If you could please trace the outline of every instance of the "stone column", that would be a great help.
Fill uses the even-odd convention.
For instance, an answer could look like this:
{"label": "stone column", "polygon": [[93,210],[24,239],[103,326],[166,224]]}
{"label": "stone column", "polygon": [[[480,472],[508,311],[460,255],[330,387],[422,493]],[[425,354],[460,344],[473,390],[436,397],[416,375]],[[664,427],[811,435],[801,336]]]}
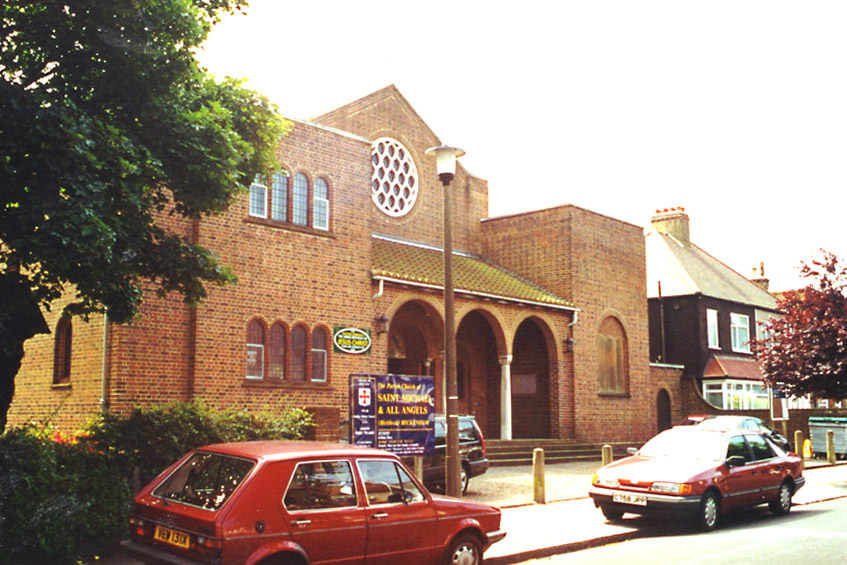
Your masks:
{"label": "stone column", "polygon": [[500,440],[512,440],[512,419],[511,388],[511,371],[510,369],[513,356],[511,355],[498,356],[498,360],[501,366],[501,402],[500,411],[501,418]]}

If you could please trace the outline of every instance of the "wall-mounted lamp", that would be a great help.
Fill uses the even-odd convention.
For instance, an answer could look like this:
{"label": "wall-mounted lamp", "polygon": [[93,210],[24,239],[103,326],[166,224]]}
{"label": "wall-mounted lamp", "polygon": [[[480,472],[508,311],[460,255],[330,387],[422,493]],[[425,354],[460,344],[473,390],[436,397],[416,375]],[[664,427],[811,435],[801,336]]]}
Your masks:
{"label": "wall-mounted lamp", "polygon": [[569,337],[563,340],[563,349],[564,353],[571,353],[573,352],[573,348],[574,340],[572,337]]}
{"label": "wall-mounted lamp", "polygon": [[379,335],[385,333],[388,331],[389,322],[390,318],[384,314],[377,317],[374,320],[375,329],[378,336]]}

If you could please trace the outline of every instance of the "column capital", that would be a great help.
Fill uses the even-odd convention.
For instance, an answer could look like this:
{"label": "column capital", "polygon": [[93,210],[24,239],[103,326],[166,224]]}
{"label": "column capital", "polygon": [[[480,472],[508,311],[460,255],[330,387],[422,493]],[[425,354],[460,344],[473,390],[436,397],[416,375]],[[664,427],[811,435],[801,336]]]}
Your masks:
{"label": "column capital", "polygon": [[501,365],[510,365],[513,359],[513,355],[502,355],[497,357],[500,364]]}

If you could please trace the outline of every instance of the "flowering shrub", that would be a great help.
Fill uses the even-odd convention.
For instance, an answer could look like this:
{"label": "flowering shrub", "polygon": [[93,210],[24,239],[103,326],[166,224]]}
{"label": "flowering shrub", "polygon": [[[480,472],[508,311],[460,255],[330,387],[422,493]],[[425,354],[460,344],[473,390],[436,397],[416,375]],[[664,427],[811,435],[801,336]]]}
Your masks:
{"label": "flowering shrub", "polygon": [[126,533],[126,514],[131,494],[127,481],[120,479],[130,471],[124,460],[101,451],[84,440],[60,435],[49,437],[31,426],[11,430],[0,437],[0,563],[23,563],[66,562],[78,552],[81,542],[94,538],[117,541]]}
{"label": "flowering shrub", "polygon": [[[280,414],[213,410],[198,402],[188,402],[133,411],[128,417],[110,415],[93,421],[80,433],[74,434],[32,425],[9,430],[0,437],[0,565],[31,563],[61,563],[71,561],[95,548],[111,547],[127,534],[128,511],[133,487],[143,486],[189,450],[206,444],[257,439],[301,439],[306,430],[314,424],[310,414],[299,408],[286,409]],[[140,476],[140,483],[132,485],[133,474]]]}

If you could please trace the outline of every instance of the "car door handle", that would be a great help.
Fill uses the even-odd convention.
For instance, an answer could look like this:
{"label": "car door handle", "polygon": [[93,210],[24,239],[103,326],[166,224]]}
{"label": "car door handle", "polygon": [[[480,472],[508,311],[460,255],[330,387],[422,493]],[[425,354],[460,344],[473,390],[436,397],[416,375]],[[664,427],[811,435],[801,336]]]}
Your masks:
{"label": "car door handle", "polygon": [[388,517],[388,513],[378,513],[371,515],[371,518],[374,519],[379,519],[386,518]]}
{"label": "car door handle", "polygon": [[292,521],[291,525],[297,527],[307,526],[307,525],[311,524],[311,520],[296,520]]}

